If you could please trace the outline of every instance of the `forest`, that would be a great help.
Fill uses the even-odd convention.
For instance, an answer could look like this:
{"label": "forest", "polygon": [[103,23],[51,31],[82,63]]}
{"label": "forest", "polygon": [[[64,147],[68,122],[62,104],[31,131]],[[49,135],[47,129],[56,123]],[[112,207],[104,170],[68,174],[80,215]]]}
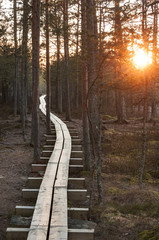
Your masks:
{"label": "forest", "polygon": [[[14,198],[14,194],[19,198],[19,193],[12,192],[13,196],[2,195],[7,183],[4,176],[5,168],[10,168],[10,172],[19,165],[20,169],[13,174],[29,175],[29,164],[39,162],[43,139],[43,133],[51,134],[50,112],[54,112],[59,117],[75,126],[81,135],[82,143],[84,168],[82,172],[89,190],[89,220],[95,223],[95,240],[133,240],[159,239],[159,156],[158,152],[159,144],[159,99],[158,28],[159,0],[43,0],[0,0],[0,161],[2,165],[0,172],[0,190],[2,203],[8,198]],[[9,223],[12,213],[8,202],[3,212],[0,206],[0,221],[2,225],[0,239],[6,239],[5,230]],[[42,125],[39,108],[39,97],[46,93],[46,126]],[[17,183],[20,189],[24,183],[25,177],[21,182],[15,182],[12,178],[14,187]],[[16,162],[8,160],[14,155]],[[24,162],[25,174],[22,168]]]}

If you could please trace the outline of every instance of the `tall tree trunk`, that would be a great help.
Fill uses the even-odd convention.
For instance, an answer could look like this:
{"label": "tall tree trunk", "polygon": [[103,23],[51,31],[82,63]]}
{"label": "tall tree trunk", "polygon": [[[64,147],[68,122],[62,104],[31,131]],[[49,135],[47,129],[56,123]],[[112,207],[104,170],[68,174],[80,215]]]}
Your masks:
{"label": "tall tree trunk", "polygon": [[79,106],[79,55],[78,57],[79,53],[79,16],[80,6],[78,2],[78,6],[77,19],[77,29],[76,34],[77,34],[76,49],[76,108],[80,107]]}
{"label": "tall tree trunk", "polygon": [[18,47],[17,40],[17,8],[16,10],[17,5],[16,4],[17,0],[14,0],[14,8],[13,6],[14,10],[14,41],[15,55],[14,66],[15,70],[13,71],[15,71],[14,76],[14,117],[16,117],[17,113],[17,86],[18,70],[18,63],[17,48]]}
{"label": "tall tree trunk", "polygon": [[[123,48],[122,32],[121,21],[121,17],[120,12],[121,12],[120,8],[120,4],[121,0],[117,1],[115,1],[115,45],[117,46],[115,46],[117,54],[117,58],[115,70],[116,76],[116,80],[119,82],[120,77],[121,73],[121,60]],[[125,123],[126,113],[125,103],[124,94],[122,90],[117,88],[116,93],[116,98],[117,106],[116,104],[117,121],[120,123]],[[120,88],[120,86],[118,87]]]}
{"label": "tall tree trunk", "polygon": [[28,2],[27,0],[23,0],[23,32],[22,49],[22,71],[21,88],[21,113],[22,125],[22,129],[24,141],[26,140],[26,121],[27,103],[27,72],[28,56],[27,58],[28,53],[27,49],[28,33],[28,19],[29,9]]}
{"label": "tall tree trunk", "polygon": [[88,77],[87,58],[87,42],[86,23],[86,0],[81,0],[81,4],[82,22],[82,37],[81,35],[82,41],[82,82],[83,86],[82,97],[82,111],[83,129],[83,138],[84,156],[84,165],[86,170],[90,170],[90,161],[91,155],[90,148],[90,144],[89,125],[87,112],[88,104],[87,98],[88,90]]}
{"label": "tall tree trunk", "polygon": [[60,71],[60,35],[61,34],[57,33],[57,107],[58,113],[62,113],[62,83]]}
{"label": "tall tree trunk", "polygon": [[147,79],[146,74],[144,69],[143,71],[144,87],[144,101],[143,118],[143,140],[142,151],[142,155],[139,168],[139,186],[141,190],[143,187],[143,176],[145,164],[146,157],[147,143],[147,136],[146,127],[147,111],[147,96],[148,98],[147,91]]}
{"label": "tall tree trunk", "polygon": [[147,0],[142,0],[142,30],[143,44],[146,51],[148,50],[148,45],[147,30]]}
{"label": "tall tree trunk", "polygon": [[33,88],[33,92],[32,111],[32,133],[34,148],[34,159],[35,163],[37,161],[38,163],[40,156],[40,149],[39,130],[39,59],[40,31],[40,0],[32,0],[32,44],[33,48],[32,53],[32,72]]}
{"label": "tall tree trunk", "polygon": [[116,92],[116,103],[117,119],[118,123],[126,123],[126,111],[125,100],[123,91],[119,89],[117,89]]}
{"label": "tall tree trunk", "polygon": [[154,119],[157,117],[157,106],[156,99],[157,95],[156,90],[156,75],[157,71],[156,67],[157,61],[157,41],[158,25],[158,6],[157,2],[154,6],[154,14],[153,31],[153,57],[154,73],[153,85],[153,89],[152,106],[152,111],[151,118]]}
{"label": "tall tree trunk", "polygon": [[62,113],[62,107],[63,109],[62,102],[62,85],[61,72],[60,55],[61,39],[61,28],[60,24],[61,20],[61,16],[59,16],[57,9],[56,2],[55,5],[55,16],[56,32],[56,37],[57,53],[57,60],[56,77],[56,93],[57,105],[56,103],[57,111],[58,113]]}
{"label": "tall tree trunk", "polygon": [[100,122],[99,101],[99,99],[97,87],[97,78],[98,80],[97,71],[97,33],[96,14],[96,10],[95,1],[93,0],[87,0],[87,25],[88,37],[87,41],[88,61],[88,69],[89,91],[89,105],[90,127],[90,132],[94,155],[94,164],[97,164],[97,175],[98,195],[98,199],[99,203],[102,203],[102,197],[103,199],[102,192],[101,171],[101,152],[100,154],[101,146],[101,141],[100,134],[101,136]]}
{"label": "tall tree trunk", "polygon": [[46,123],[47,133],[49,134],[51,132],[50,115],[50,110],[51,100],[50,102],[51,98],[50,95],[51,91],[50,88],[51,90],[50,77],[50,57],[49,40],[49,11],[48,13],[49,5],[48,0],[46,0],[46,78],[47,88],[46,105]]}
{"label": "tall tree trunk", "polygon": [[64,47],[65,63],[65,75],[66,91],[66,119],[67,121],[71,121],[71,115],[70,98],[70,91],[69,74],[69,56],[68,39],[68,0],[63,0],[63,4],[64,20],[63,26],[64,28]]}

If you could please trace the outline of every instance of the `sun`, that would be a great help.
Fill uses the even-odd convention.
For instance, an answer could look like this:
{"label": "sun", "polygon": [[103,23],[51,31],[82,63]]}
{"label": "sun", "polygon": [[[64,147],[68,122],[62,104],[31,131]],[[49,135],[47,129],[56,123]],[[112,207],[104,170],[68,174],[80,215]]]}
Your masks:
{"label": "sun", "polygon": [[149,65],[152,64],[152,53],[150,52],[146,53],[143,49],[137,49],[135,52],[133,59],[134,64],[136,67],[137,68],[143,69]]}

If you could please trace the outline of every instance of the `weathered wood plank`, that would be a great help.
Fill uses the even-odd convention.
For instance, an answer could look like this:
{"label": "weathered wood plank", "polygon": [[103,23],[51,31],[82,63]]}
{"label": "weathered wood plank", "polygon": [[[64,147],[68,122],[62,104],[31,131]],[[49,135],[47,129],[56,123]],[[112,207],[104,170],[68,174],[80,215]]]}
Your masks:
{"label": "weathered wood plank", "polygon": [[82,158],[83,156],[83,151],[72,151],[71,154],[71,158]]}
{"label": "weathered wood plank", "polygon": [[50,230],[49,239],[47,240],[68,240],[68,231],[67,227],[60,226],[58,227],[53,227],[51,226]]}
{"label": "weathered wood plank", "polygon": [[83,189],[68,189],[68,200],[71,201],[77,201],[77,202],[81,201],[85,201],[87,198],[87,190]]}
{"label": "weathered wood plank", "polygon": [[88,218],[88,213],[89,209],[87,208],[68,208],[68,216],[73,219],[78,219],[87,220]]}
{"label": "weathered wood plank", "polygon": [[68,229],[68,239],[71,240],[76,240],[74,239],[79,240],[94,240],[94,229]]}
{"label": "weathered wood plank", "polygon": [[15,209],[16,215],[25,216],[23,217],[28,217],[32,216],[35,208],[35,206],[16,206]]}
{"label": "weathered wood plank", "polygon": [[31,170],[32,172],[36,172],[45,171],[47,164],[32,164],[31,166]]}
{"label": "weathered wood plank", "polygon": [[34,187],[39,188],[41,184],[43,178],[41,177],[28,177],[27,184],[29,187],[36,188]]}
{"label": "weathered wood plank", "polygon": [[77,189],[77,187],[82,188],[85,186],[85,178],[69,178],[68,180],[68,184],[72,186],[72,187],[76,187]]}
{"label": "weathered wood plank", "polygon": [[70,165],[82,165],[83,161],[83,159],[81,158],[70,158]]}
{"label": "weathered wood plank", "polygon": [[28,235],[29,229],[30,228],[7,228],[6,232],[7,236],[7,240],[26,240]]}

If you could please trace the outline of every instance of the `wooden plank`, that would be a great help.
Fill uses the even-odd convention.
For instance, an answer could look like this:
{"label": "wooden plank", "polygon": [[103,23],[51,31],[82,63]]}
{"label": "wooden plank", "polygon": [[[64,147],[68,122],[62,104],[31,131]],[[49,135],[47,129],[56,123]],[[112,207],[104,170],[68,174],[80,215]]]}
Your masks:
{"label": "wooden plank", "polygon": [[41,184],[43,178],[41,177],[28,177],[27,184],[29,187],[35,188],[39,188]]}
{"label": "wooden plank", "polygon": [[32,226],[30,227],[27,240],[46,240],[47,238],[47,236],[48,226],[43,226],[43,227],[36,225],[38,226]]}
{"label": "wooden plank", "polygon": [[74,187],[79,188],[77,187],[82,188],[85,186],[85,178],[68,178],[68,184],[72,186],[70,187]]}
{"label": "wooden plank", "polygon": [[83,171],[83,165],[70,165],[69,168],[69,173],[71,174],[76,173],[80,173],[78,172]]}
{"label": "wooden plank", "polygon": [[82,140],[80,139],[72,139],[72,144],[74,145],[78,145],[82,143]]}
{"label": "wooden plank", "polygon": [[35,206],[17,206],[15,207],[16,215],[24,216],[22,217],[28,217],[32,216],[35,208]]}
{"label": "wooden plank", "polygon": [[48,150],[43,150],[42,152],[42,156],[45,157],[50,157],[52,153],[52,151]]}
{"label": "wooden plank", "polygon": [[54,145],[56,141],[56,139],[46,139],[47,144],[51,144]]}
{"label": "wooden plank", "polygon": [[72,151],[71,154],[71,158],[82,158],[83,156],[83,151]]}
{"label": "wooden plank", "polygon": [[66,163],[60,163],[59,168],[58,166],[58,171],[57,178],[55,183],[55,187],[66,187],[67,189],[68,181],[68,175],[69,171],[68,168],[68,164]]}
{"label": "wooden plank", "polygon": [[40,188],[39,192],[33,216],[31,224],[31,228],[33,228],[37,226],[41,227],[42,230],[44,225],[44,230],[45,232],[46,226],[48,226],[50,214],[50,208],[52,197],[52,190],[51,188],[49,189],[41,190]]}
{"label": "wooden plank", "polygon": [[54,193],[53,210],[52,208],[51,220],[50,229],[49,240],[67,240],[68,228],[67,229],[68,224],[67,209],[67,188],[59,187],[55,187]]}
{"label": "wooden plank", "polygon": [[59,226],[61,227],[52,227],[50,228],[50,232],[48,240],[68,240],[68,231],[67,227]]}
{"label": "wooden plank", "polygon": [[94,229],[68,229],[68,240],[76,240],[74,239],[78,240],[82,240],[80,239],[85,240],[94,240]]}
{"label": "wooden plank", "polygon": [[47,164],[50,158],[51,157],[40,157],[40,159],[39,163],[42,164]]}
{"label": "wooden plank", "polygon": [[87,208],[68,208],[68,217],[72,218],[73,219],[78,219],[87,220],[88,218],[88,213],[89,209]]}
{"label": "wooden plank", "polygon": [[82,149],[82,145],[72,145],[72,151],[81,151]]}
{"label": "wooden plank", "polygon": [[31,170],[32,172],[36,172],[45,171],[47,164],[32,164],[31,166]]}
{"label": "wooden plank", "polygon": [[7,228],[6,232],[7,238],[7,240],[26,240],[28,235],[29,229],[30,228]]}
{"label": "wooden plank", "polygon": [[53,207],[51,217],[51,227],[58,227],[60,226],[67,227],[68,223],[67,214],[67,188],[61,187],[55,187],[54,192]]}
{"label": "wooden plank", "polygon": [[36,199],[38,195],[39,191],[39,189],[22,189],[22,197],[25,199]]}
{"label": "wooden plank", "polygon": [[71,201],[77,201],[77,202],[81,201],[85,201],[87,198],[87,190],[83,189],[68,189],[68,200]]}
{"label": "wooden plank", "polygon": [[51,155],[49,161],[49,163],[58,163],[61,153],[61,149],[54,149],[54,150]]}
{"label": "wooden plank", "polygon": [[70,158],[70,165],[82,165],[83,161],[83,159],[81,158]]}
{"label": "wooden plank", "polygon": [[53,151],[54,147],[54,145],[44,145],[43,148],[43,150],[49,150]]}

